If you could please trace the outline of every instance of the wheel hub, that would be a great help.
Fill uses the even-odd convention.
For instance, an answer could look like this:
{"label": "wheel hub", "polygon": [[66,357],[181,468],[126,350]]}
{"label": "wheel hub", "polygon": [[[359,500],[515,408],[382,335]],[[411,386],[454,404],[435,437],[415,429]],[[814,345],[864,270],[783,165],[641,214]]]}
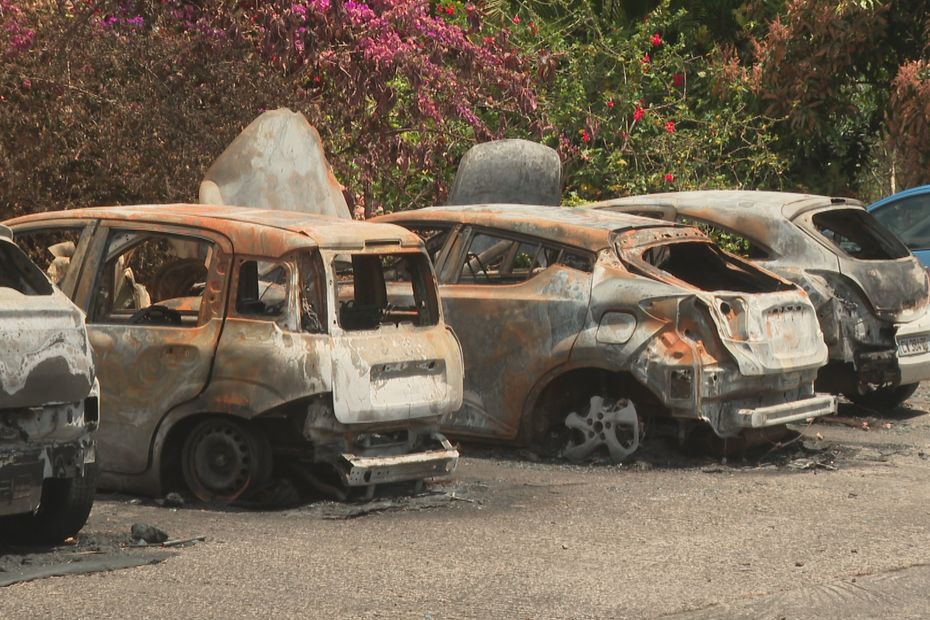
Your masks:
{"label": "wheel hub", "polygon": [[230,428],[216,427],[204,433],[194,450],[194,468],[201,483],[213,493],[223,495],[240,491],[247,485],[250,475],[250,453],[247,439]]}
{"label": "wheel hub", "polygon": [[593,395],[585,414],[572,412],[565,418],[565,426],[571,431],[568,440],[562,451],[562,456],[572,461],[581,461],[590,457],[601,448],[606,448],[611,462],[619,462],[633,453],[639,447],[640,429],[638,416],[634,405],[628,399],[612,399]]}

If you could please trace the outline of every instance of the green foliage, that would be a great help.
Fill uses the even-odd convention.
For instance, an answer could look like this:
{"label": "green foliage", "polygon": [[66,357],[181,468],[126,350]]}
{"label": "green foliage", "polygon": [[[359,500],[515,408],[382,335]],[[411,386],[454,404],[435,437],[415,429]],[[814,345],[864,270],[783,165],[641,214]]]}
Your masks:
{"label": "green foliage", "polygon": [[771,151],[771,120],[751,110],[751,92],[746,87],[719,88],[723,67],[691,52],[699,44],[690,38],[689,15],[684,9],[672,10],[666,0],[639,20],[604,18],[596,1],[555,0],[515,5],[511,11],[501,11],[511,22],[512,40],[537,59],[539,105],[551,123],[545,140],[562,153],[565,171],[565,202],[569,204],[620,195],[688,188],[738,187],[779,188],[785,163]]}

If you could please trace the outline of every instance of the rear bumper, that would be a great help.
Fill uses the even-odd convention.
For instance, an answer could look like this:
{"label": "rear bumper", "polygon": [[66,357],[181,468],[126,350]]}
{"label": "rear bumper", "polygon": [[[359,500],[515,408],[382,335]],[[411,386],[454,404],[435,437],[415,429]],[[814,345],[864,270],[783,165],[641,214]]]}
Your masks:
{"label": "rear bumper", "polygon": [[44,480],[48,478],[71,478],[82,475],[85,463],[94,461],[94,449],[88,438],[68,443],[22,447],[6,446],[0,449],[0,459],[3,463],[0,467],[0,516],[29,513],[39,506]]}
{"label": "rear bumper", "polygon": [[761,428],[779,425],[832,414],[836,412],[836,397],[826,394],[816,394],[812,396],[795,401],[753,408],[741,408],[736,411],[738,425],[743,428]]}
{"label": "rear bumper", "polygon": [[384,456],[363,456],[350,453],[342,453],[343,467],[339,469],[346,486],[356,487],[418,480],[449,475],[456,469],[459,456],[458,452],[443,436],[437,435],[442,448],[407,454]]}
{"label": "rear bumper", "polygon": [[902,346],[902,342],[912,339],[925,337],[930,339],[930,312],[927,316],[914,322],[899,325],[896,334],[896,339],[898,347],[897,356],[897,361],[900,374],[900,385],[909,385],[930,379],[930,351],[916,354],[909,354]]}

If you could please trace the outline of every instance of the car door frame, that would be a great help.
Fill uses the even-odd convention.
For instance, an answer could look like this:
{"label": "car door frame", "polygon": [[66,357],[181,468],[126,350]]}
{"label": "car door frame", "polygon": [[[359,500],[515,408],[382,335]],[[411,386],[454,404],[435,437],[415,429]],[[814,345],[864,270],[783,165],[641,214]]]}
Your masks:
{"label": "car door frame", "polygon": [[[443,430],[452,435],[489,437],[507,440],[514,440],[521,432],[524,423],[522,419],[528,399],[536,393],[539,383],[549,377],[558,367],[569,363],[572,348],[583,327],[589,310],[591,289],[590,274],[578,270],[564,267],[589,279],[584,288],[585,296],[577,305],[577,329],[574,333],[560,341],[544,355],[528,357],[535,359],[547,360],[537,372],[533,372],[524,388],[507,400],[506,411],[501,412],[500,421],[491,424],[483,430],[467,430],[452,423],[456,415],[474,419],[474,414],[466,413],[466,407],[471,406],[483,410],[483,415],[489,414],[483,405],[483,396],[469,388],[471,374],[467,371],[468,361],[466,352],[465,399],[462,409],[444,418]],[[539,284],[534,275],[521,282],[490,284],[456,282],[464,268],[465,255],[474,236],[483,233],[511,240],[518,243],[529,242],[544,246],[554,246],[589,256],[592,252],[542,237],[524,234],[483,224],[456,223],[451,236],[441,254],[442,262],[437,267],[440,280],[440,292],[447,320],[463,344],[463,353],[468,349],[468,335],[464,330],[457,328],[456,311],[449,306],[458,300],[456,293],[474,291],[490,288],[522,291]],[[541,300],[534,300],[539,307],[550,306]],[[413,222],[403,222],[404,227],[414,227]],[[423,223],[424,228],[430,224]]]}
{"label": "car door frame", "polygon": [[[101,218],[97,223],[74,294],[74,302],[91,317],[94,293],[106,258],[105,253],[113,231],[136,231],[201,239],[213,243],[214,255],[208,275],[197,325],[193,327],[134,325],[131,329],[144,331],[116,336],[118,329],[128,329],[128,325],[94,322],[88,318],[87,327],[101,381],[102,405],[107,413],[106,430],[102,426],[97,441],[113,455],[111,459],[101,450],[101,469],[107,475],[129,476],[145,474],[153,463],[152,446],[162,420],[172,411],[199,396],[209,385],[216,352],[224,325],[234,249],[231,239],[215,229],[144,221]],[[147,402],[144,387],[147,381],[154,386],[149,391],[155,405],[149,412],[140,414],[139,423],[123,423],[131,413],[112,398],[115,392],[131,403]],[[132,364],[110,364],[106,357],[115,349],[111,347],[128,346],[121,354],[133,353]],[[125,425],[120,442],[108,442],[106,436],[116,433]],[[151,350],[161,349],[161,356],[145,355],[146,347]],[[124,431],[138,431],[144,429],[138,438]],[[112,395],[108,404],[106,392]],[[149,346],[143,341],[151,337]],[[187,382],[178,381],[182,376]]]}

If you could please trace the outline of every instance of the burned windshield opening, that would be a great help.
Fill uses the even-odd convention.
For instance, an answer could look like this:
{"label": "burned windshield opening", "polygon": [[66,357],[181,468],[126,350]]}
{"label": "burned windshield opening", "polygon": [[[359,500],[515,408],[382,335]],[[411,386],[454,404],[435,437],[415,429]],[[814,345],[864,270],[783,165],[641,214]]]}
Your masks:
{"label": "burned windshield opening", "polygon": [[709,291],[723,290],[750,293],[765,293],[786,290],[788,285],[765,273],[724,253],[710,243],[696,242],[683,242],[648,248],[642,255],[642,259],[650,265],[702,290]]}
{"label": "burned windshield opening", "polygon": [[419,252],[399,252],[393,253],[339,254],[334,259],[339,324],[345,330],[374,330],[383,325],[402,325],[428,326],[438,324],[438,305],[433,278],[426,255]]}
{"label": "burned windshield opening", "polygon": [[867,212],[860,209],[832,209],[812,215],[811,220],[817,231],[837,248],[851,257],[862,260],[888,260],[906,257],[909,253],[906,247]]}

